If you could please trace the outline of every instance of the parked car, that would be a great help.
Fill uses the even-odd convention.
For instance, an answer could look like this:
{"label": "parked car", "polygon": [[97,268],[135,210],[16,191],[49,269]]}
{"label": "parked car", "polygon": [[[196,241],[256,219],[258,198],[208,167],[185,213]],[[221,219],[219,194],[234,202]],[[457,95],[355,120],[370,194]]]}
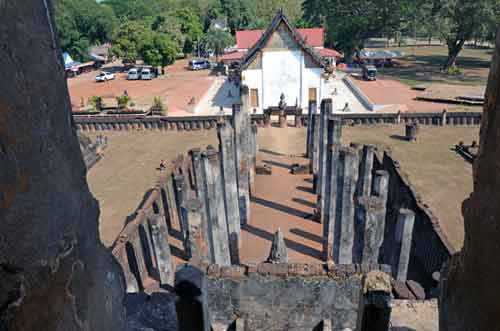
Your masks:
{"label": "parked car", "polygon": [[140,73],[138,69],[136,68],[132,68],[128,71],[127,75],[127,79],[130,80],[136,80],[140,79]]}
{"label": "parked car", "polygon": [[116,79],[115,78],[115,74],[102,71],[98,76],[97,74],[96,79],[95,77],[96,82],[103,82]]}
{"label": "parked car", "polygon": [[363,78],[366,80],[372,81],[376,80],[377,70],[375,66],[371,65],[364,65],[362,69],[363,71]]}
{"label": "parked car", "polygon": [[197,70],[210,69],[211,66],[209,61],[208,60],[198,59],[194,59],[189,62],[189,68],[192,70]]}
{"label": "parked car", "polygon": [[151,70],[152,69],[146,68],[142,68],[140,76],[141,81],[142,80],[150,80],[154,78],[154,76]]}

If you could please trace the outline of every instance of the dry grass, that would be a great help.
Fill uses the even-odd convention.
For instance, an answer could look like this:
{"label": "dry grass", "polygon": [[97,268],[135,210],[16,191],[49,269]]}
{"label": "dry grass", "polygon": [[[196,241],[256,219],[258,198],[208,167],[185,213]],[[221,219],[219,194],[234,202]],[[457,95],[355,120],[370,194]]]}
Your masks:
{"label": "dry grass", "polygon": [[[179,154],[185,152],[192,147],[204,147],[208,144],[216,144],[216,132],[201,131],[197,133],[185,132],[169,132],[138,131],[134,132],[106,132],[105,134],[108,138],[108,146],[104,153],[104,159],[97,163],[89,172],[87,177],[91,191],[99,201],[101,209],[100,224],[101,239],[106,246],[111,245],[121,230],[127,218],[133,215],[146,193],[154,184],[157,179],[158,171],[156,170],[162,159],[169,161]],[[93,139],[98,133],[93,132],[86,134]]]}
{"label": "dry grass", "polygon": [[[379,150],[390,149],[425,201],[442,221],[444,231],[456,248],[460,248],[463,240],[463,220],[461,214],[461,202],[470,194],[472,187],[472,166],[450,149],[462,139],[466,144],[478,139],[479,127],[421,127],[418,143],[409,143],[398,138],[404,131],[404,126],[368,126],[345,127],[343,133],[344,142],[370,143],[378,146]],[[100,225],[101,237],[105,245],[110,245],[119,233],[127,217],[133,214],[146,192],[156,180],[158,166],[161,159],[168,160],[192,147],[203,147],[209,144],[216,144],[216,132],[174,132],[164,133],[148,131],[138,132],[107,132],[109,146],[105,153],[105,158],[89,171],[88,178],[91,190],[101,204],[101,220]],[[301,155],[305,150],[305,139],[306,129],[285,128],[287,129],[272,128],[259,130],[259,148],[290,155]],[[89,133],[92,139],[97,133]]]}

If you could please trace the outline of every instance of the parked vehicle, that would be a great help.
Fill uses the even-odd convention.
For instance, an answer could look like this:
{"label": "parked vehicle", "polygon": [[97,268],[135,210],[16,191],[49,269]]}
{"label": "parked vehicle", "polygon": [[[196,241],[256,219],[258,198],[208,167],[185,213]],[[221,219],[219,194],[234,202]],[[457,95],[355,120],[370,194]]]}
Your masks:
{"label": "parked vehicle", "polygon": [[116,79],[115,78],[115,74],[102,71],[98,76],[97,74],[96,79],[95,77],[96,82],[103,82]]}
{"label": "parked vehicle", "polygon": [[192,70],[197,70],[210,69],[211,67],[210,63],[208,60],[198,59],[194,59],[189,62],[189,68]]}
{"label": "parked vehicle", "polygon": [[140,73],[138,69],[137,68],[133,68],[129,70],[127,74],[127,79],[130,80],[136,80],[140,79]]}
{"label": "parked vehicle", "polygon": [[147,68],[142,68],[140,76],[141,81],[142,80],[150,80],[154,78],[151,69]]}
{"label": "parked vehicle", "polygon": [[363,71],[363,77],[365,80],[372,81],[376,80],[377,70],[375,66],[371,65],[364,65],[362,69]]}

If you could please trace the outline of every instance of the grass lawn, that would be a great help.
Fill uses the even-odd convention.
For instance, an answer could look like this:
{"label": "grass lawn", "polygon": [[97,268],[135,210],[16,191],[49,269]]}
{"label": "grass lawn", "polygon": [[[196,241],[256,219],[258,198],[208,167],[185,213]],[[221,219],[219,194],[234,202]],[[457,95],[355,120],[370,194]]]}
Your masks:
{"label": "grass lawn", "polygon": [[485,85],[487,80],[493,49],[485,48],[477,48],[467,47],[462,50],[457,59],[457,66],[463,71],[463,75],[452,76],[441,73],[440,70],[447,57],[447,48],[444,46],[407,46],[403,47],[391,47],[387,49],[401,51],[407,53],[407,59],[395,61],[394,67],[380,69],[380,73],[397,79],[411,86],[414,86],[419,84],[437,82],[451,84],[480,85]]}
{"label": "grass lawn", "polygon": [[[421,195],[423,199],[441,220],[443,229],[455,247],[460,249],[463,239],[463,220],[461,214],[461,203],[472,191],[472,166],[450,149],[461,140],[468,144],[473,140],[478,140],[479,127],[445,127],[421,126],[418,143],[409,143],[396,137],[404,132],[404,126],[386,125],[388,126],[365,126],[343,127],[343,142],[369,143],[377,145],[380,151],[389,148]],[[110,245],[122,229],[126,219],[136,211],[147,190],[153,186],[157,178],[157,168],[161,159],[169,160],[193,147],[204,147],[208,144],[217,145],[216,131],[208,132],[167,132],[144,131],[132,132],[106,132],[108,143],[104,158],[90,170],[87,177],[91,191],[99,201],[101,209],[100,224],[101,239],[105,245]],[[259,149],[293,155],[300,155],[305,152],[306,130],[290,127],[285,129],[275,128],[259,129]],[[104,132],[86,133],[91,139]]]}

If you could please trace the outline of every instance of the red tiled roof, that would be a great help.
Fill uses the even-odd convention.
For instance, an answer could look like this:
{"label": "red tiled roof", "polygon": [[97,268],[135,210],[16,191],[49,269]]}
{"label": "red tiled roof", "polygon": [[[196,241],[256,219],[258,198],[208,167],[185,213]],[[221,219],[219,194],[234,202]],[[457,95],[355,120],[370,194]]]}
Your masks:
{"label": "red tiled roof", "polygon": [[244,51],[237,51],[235,52],[227,53],[223,55],[220,59],[223,61],[235,61],[243,59],[245,55],[248,52]]}
{"label": "red tiled roof", "polygon": [[337,51],[333,49],[327,48],[323,48],[321,49],[315,50],[318,51],[321,57],[331,57],[340,58],[342,55]]}
{"label": "red tiled roof", "polygon": [[[236,37],[237,45],[238,49],[249,49],[253,47],[262,36],[266,30],[243,30],[241,31],[236,31]],[[301,36],[310,46],[315,47],[322,47],[324,43],[324,28],[309,28],[305,29],[296,29]]]}

